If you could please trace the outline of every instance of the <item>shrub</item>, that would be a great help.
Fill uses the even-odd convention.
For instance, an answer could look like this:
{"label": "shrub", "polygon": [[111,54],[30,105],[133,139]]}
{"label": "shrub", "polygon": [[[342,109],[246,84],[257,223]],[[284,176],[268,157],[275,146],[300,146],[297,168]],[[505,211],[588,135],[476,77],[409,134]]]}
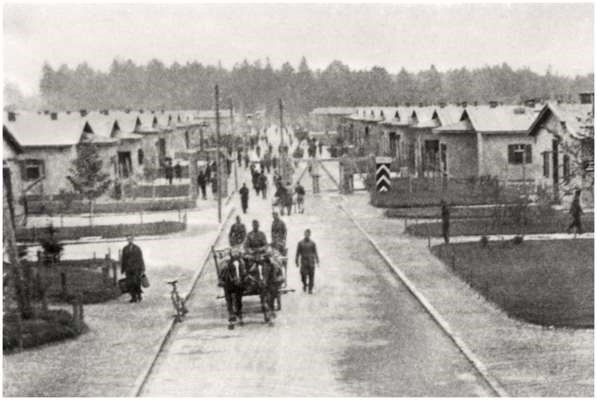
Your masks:
{"label": "shrub", "polygon": [[523,236],[519,235],[517,235],[512,238],[512,243],[516,245],[519,245],[523,243]]}
{"label": "shrub", "polygon": [[488,246],[489,240],[487,236],[483,235],[480,239],[480,243],[482,248],[486,248]]}

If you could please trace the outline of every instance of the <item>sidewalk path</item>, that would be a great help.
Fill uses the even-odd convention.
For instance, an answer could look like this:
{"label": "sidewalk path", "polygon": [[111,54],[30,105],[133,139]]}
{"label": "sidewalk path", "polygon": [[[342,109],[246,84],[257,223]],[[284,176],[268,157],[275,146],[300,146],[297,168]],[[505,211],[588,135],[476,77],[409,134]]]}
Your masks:
{"label": "sidewalk path", "polygon": [[490,374],[500,382],[511,396],[593,397],[594,373],[593,355],[594,329],[550,329],[511,319],[494,305],[487,302],[481,296],[462,281],[428,251],[426,238],[419,238],[405,234],[403,220],[383,217],[383,210],[369,206],[367,195],[356,194],[345,198],[343,204],[390,258],[407,276],[446,320],[451,327],[468,345],[487,367]]}
{"label": "sidewalk path", "polygon": [[[127,295],[102,304],[84,306],[85,319],[90,331],[75,339],[3,356],[4,377],[3,382],[3,396],[33,397],[38,396],[67,397],[94,396],[106,397],[127,396],[133,388],[136,377],[142,373],[153,356],[152,350],[162,339],[163,332],[173,313],[166,279],[179,277],[181,294],[189,290],[191,279],[198,269],[210,243],[215,239],[219,227],[214,209],[196,212],[190,219],[187,231],[163,237],[158,240],[138,242],[143,251],[151,287],[145,290],[144,298],[141,303],[129,304]],[[109,248],[113,256],[125,244],[123,240],[119,242],[92,244],[86,243],[65,246],[65,258],[88,258],[95,252],[101,258]],[[230,209],[231,204],[222,211],[224,217]]]}

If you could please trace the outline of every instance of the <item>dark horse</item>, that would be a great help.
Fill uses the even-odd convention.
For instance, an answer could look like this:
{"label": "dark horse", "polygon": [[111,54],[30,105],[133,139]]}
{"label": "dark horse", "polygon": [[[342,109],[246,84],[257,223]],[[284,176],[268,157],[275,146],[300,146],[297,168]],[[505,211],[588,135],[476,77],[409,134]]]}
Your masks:
{"label": "dark horse", "polygon": [[219,285],[224,289],[224,293],[227,306],[228,314],[229,329],[234,329],[234,325],[237,321],[241,326],[243,325],[242,304],[242,298],[244,290],[244,286],[247,275],[246,267],[242,257],[238,254],[231,254],[230,258],[220,272],[219,281]]}

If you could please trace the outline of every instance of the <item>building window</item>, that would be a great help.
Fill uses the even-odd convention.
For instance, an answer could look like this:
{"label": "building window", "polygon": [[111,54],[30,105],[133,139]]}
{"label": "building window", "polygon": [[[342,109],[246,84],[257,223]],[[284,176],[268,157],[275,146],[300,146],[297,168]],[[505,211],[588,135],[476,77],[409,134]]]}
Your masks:
{"label": "building window", "polygon": [[144,159],[144,154],[142,149],[138,149],[137,155],[138,159],[138,163],[139,165],[143,165]]}
{"label": "building window", "polygon": [[26,160],[24,164],[23,180],[28,181],[34,181],[40,178],[44,175],[43,160]]}
{"label": "building window", "polygon": [[532,146],[529,144],[515,144],[511,145],[508,145],[508,160],[509,164],[524,164],[522,163],[528,164],[532,163]]}
{"label": "building window", "polygon": [[549,178],[550,176],[550,160],[551,156],[550,152],[544,152],[542,153],[543,157],[543,175],[545,178]]}
{"label": "building window", "polygon": [[569,155],[565,154],[563,156],[563,178],[565,183],[569,183],[570,177],[570,159]]}

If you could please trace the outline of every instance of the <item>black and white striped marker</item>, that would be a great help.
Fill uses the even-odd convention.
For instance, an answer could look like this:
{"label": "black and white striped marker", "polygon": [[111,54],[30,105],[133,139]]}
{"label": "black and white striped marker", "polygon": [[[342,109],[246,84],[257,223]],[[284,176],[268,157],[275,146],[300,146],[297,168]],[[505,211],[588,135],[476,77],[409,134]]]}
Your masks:
{"label": "black and white striped marker", "polygon": [[392,161],[392,157],[376,157],[376,176],[375,174],[376,182],[376,188],[378,192],[386,192],[391,189],[390,170],[390,165]]}

